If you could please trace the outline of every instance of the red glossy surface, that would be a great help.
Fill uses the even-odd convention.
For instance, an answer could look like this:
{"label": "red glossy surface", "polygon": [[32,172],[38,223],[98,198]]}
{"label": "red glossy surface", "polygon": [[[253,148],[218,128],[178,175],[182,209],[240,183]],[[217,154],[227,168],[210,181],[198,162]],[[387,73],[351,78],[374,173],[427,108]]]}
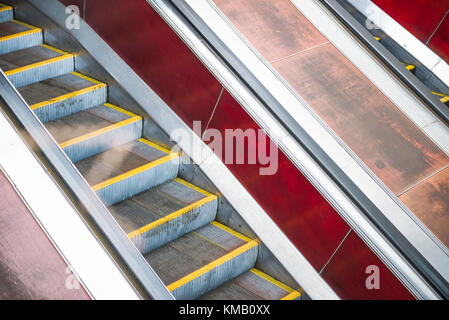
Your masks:
{"label": "red glossy surface", "polygon": [[448,14],[443,22],[440,27],[431,39],[431,40],[428,45],[429,47],[430,48],[447,62],[449,62],[449,16]]}
{"label": "red glossy surface", "polygon": [[[426,43],[442,20],[445,14],[449,9],[449,0],[440,0],[436,1],[422,0],[373,0],[373,2],[410,32],[423,42]],[[449,63],[449,48],[447,43],[449,40],[449,17],[446,17],[446,22],[439,29],[435,35],[437,39],[432,40],[429,47],[433,50]]]}
{"label": "red glossy surface", "polygon": [[3,173],[0,170],[0,295],[0,300],[9,299],[90,299],[82,287],[78,289],[68,289],[65,282],[74,284],[68,280],[68,276],[72,276],[67,265],[34,218]]}
{"label": "red glossy surface", "polygon": [[[352,230],[351,232],[330,262],[323,271],[322,276],[343,299],[391,299],[402,300],[415,299],[372,251]],[[366,287],[367,278],[374,275],[373,271],[366,268],[370,266],[375,266],[378,268],[379,282],[379,287],[370,289]],[[368,284],[375,284],[374,278],[368,278]],[[350,290],[347,289],[350,285]]]}

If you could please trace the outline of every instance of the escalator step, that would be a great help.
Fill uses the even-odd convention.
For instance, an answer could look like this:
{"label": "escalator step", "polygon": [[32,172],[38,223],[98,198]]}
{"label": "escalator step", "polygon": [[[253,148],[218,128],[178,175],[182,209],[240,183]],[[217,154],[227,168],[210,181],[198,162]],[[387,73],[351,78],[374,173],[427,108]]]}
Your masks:
{"label": "escalator step", "polygon": [[282,300],[293,300],[301,298],[301,293],[280,282],[268,275],[257,269],[254,268],[224,284],[216,289],[209,292],[200,298],[202,300]]}
{"label": "escalator step", "polygon": [[75,72],[49,79],[19,88],[19,92],[24,98],[38,117],[43,123],[61,118],[86,109],[106,103],[107,99],[107,85],[103,83],[76,72]]}
{"label": "escalator step", "polygon": [[178,178],[176,178],[110,207],[109,210],[143,255],[209,223],[215,219],[218,204],[217,197]]}
{"label": "escalator step", "polygon": [[177,299],[194,299],[249,270],[254,266],[258,252],[258,241],[250,239],[216,222],[212,223],[185,235],[178,239],[149,253],[144,256],[175,297]]}
{"label": "escalator step", "polygon": [[23,49],[41,45],[43,42],[43,36],[42,29],[38,28],[16,20],[11,20],[6,22],[0,23],[0,54],[4,54],[12,52]]}
{"label": "escalator step", "polygon": [[100,153],[106,150],[140,138],[142,131],[142,118],[132,113],[113,105],[106,103],[106,104],[76,113],[63,118],[46,123],[45,126],[60,145],[72,162],[76,162]]}
{"label": "escalator step", "polygon": [[0,66],[15,87],[20,87],[37,82],[51,78],[68,73],[74,72],[74,55],[54,48],[44,44],[41,45],[21,50],[1,55],[0,56]]}
{"label": "escalator step", "polygon": [[13,12],[13,8],[10,6],[3,4],[0,3],[0,23],[9,21],[13,19],[14,14]]}
{"label": "escalator step", "polygon": [[162,148],[144,139],[139,140],[128,143],[83,160],[76,163],[77,168],[96,192],[105,205],[112,205],[174,178],[177,176],[179,167],[179,154],[170,154],[170,151]]}

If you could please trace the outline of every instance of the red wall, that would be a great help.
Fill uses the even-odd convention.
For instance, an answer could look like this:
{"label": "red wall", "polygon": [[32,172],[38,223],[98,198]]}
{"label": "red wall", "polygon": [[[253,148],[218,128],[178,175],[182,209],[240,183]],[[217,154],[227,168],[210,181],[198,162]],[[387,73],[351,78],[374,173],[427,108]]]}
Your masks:
{"label": "red wall", "polygon": [[[275,175],[267,176],[258,175],[261,164],[243,165],[226,165],[233,173],[315,268],[323,272],[323,276],[342,298],[351,299],[411,299],[411,295],[374,254],[352,231],[346,238],[350,228],[284,154],[279,150],[279,169]],[[211,117],[209,128],[215,128],[222,132],[226,129],[242,128],[259,128],[239,104],[225,91],[220,99],[221,85],[158,15],[145,0],[122,1],[118,0],[86,0],[86,21],[160,96],[191,128],[194,120],[199,120],[205,125]],[[381,286],[379,290],[367,290],[364,285],[366,277],[365,268],[373,263],[380,267]],[[74,4],[74,0],[62,0],[66,4]]]}
{"label": "red wall", "polygon": [[[449,0],[435,0],[431,1],[427,0],[371,0],[415,36],[423,42],[426,43],[442,20],[449,8]],[[430,48],[449,63],[449,14],[445,19],[443,23],[431,39],[428,45]]]}

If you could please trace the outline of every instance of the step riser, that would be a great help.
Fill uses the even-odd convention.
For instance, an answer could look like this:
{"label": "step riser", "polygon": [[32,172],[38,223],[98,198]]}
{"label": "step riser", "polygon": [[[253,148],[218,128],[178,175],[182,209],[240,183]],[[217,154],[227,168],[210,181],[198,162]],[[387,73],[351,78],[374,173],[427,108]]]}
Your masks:
{"label": "step riser", "polygon": [[254,247],[218,266],[198,277],[179,287],[172,291],[172,293],[177,300],[190,300],[195,299],[208,292],[218,287],[228,281],[240,275],[254,267],[257,258],[258,250],[258,246]]}
{"label": "step riser", "polygon": [[175,178],[177,176],[179,168],[179,157],[176,158],[140,172],[125,179],[114,183],[97,191],[97,194],[106,206],[112,205],[129,198],[137,194]]}
{"label": "step riser", "polygon": [[53,62],[33,68],[12,74],[8,75],[9,79],[16,88],[20,87],[59,76],[65,74],[70,73],[74,71],[74,61],[73,57]]}
{"label": "step riser", "polygon": [[218,200],[213,200],[180,216],[131,239],[132,241],[142,254],[145,254],[178,238],[201,227],[206,225],[215,220],[218,204]]}
{"label": "step riser", "polygon": [[0,54],[6,54],[11,52],[20,50],[43,44],[43,37],[42,32],[36,32],[14,38],[2,41],[0,41]]}
{"label": "step riser", "polygon": [[0,12],[0,23],[9,21],[13,19],[13,10],[5,10]]}
{"label": "step riser", "polygon": [[112,148],[140,138],[142,131],[142,121],[137,121],[130,124],[112,130],[80,142],[63,148],[64,151],[72,162],[76,162],[100,153]]}
{"label": "step riser", "polygon": [[68,116],[77,112],[85,110],[106,103],[107,99],[107,87],[103,87],[96,90],[85,93],[68,99],[50,104],[44,106],[33,110],[39,119],[44,123],[62,118]]}

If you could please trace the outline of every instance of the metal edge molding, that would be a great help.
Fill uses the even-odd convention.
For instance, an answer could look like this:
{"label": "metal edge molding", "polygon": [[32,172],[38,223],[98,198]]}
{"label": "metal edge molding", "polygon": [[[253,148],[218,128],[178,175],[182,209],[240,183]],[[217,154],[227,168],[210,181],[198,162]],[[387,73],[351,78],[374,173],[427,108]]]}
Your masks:
{"label": "metal edge molding", "polygon": [[[374,250],[393,270],[414,294],[422,298],[434,298],[438,297],[430,286],[421,281],[423,277],[444,296],[449,295],[447,282],[441,275],[402,234],[391,221],[384,216],[382,211],[365,194],[344,172],[320,147],[284,108],[233,53],[207,25],[202,19],[209,18],[208,22],[216,21],[217,17],[205,8],[208,4],[203,1],[188,2],[173,0],[171,3],[194,25],[196,30],[203,37],[207,44],[227,67],[231,69],[269,111],[272,117],[279,121],[293,138],[294,142],[298,143],[321,168],[327,175],[331,176],[333,181],[367,218],[378,230],[382,230],[381,235],[391,243],[390,248],[385,249],[378,245]],[[362,230],[362,235],[365,241],[372,245],[375,238],[379,238],[379,231],[375,234],[367,234],[366,230]],[[348,218],[348,213],[344,212],[341,216],[346,216],[356,231],[361,231],[353,222],[361,216],[350,214],[353,218]],[[395,256],[396,260],[385,261],[385,254],[389,250],[400,254]],[[201,19],[190,6],[203,9]],[[395,210],[402,210],[390,199],[390,204],[395,206]],[[191,47],[198,56],[198,48]],[[327,200],[335,205],[335,198]],[[435,248],[430,238],[427,243]],[[166,4],[159,1],[154,1],[161,6]],[[293,163],[301,162],[300,158],[296,158]],[[322,184],[320,190],[326,189],[326,186]],[[181,27],[175,25],[174,30]],[[351,169],[356,169],[353,163]],[[387,193],[387,198],[392,198]],[[405,262],[402,257],[407,257]],[[410,269],[411,264],[415,269]],[[419,270],[419,275],[415,273]]]}
{"label": "metal edge molding", "polygon": [[[78,257],[77,263],[70,262],[74,267],[75,271],[81,278],[95,298],[110,297],[135,298],[174,299],[165,286],[125,234],[106,208],[62,150],[54,140],[2,71],[0,77],[0,94],[6,104],[4,111],[16,119],[25,130],[28,140],[34,143],[41,160],[45,165],[46,171],[50,172],[62,185],[60,190],[64,190],[72,201],[72,213],[74,208],[78,209],[77,215],[81,214],[83,219],[103,246],[103,251],[114,263],[116,270],[120,272],[123,279],[103,277],[113,271],[112,265],[107,266],[103,263],[96,267],[102,266],[106,269],[100,270],[91,265],[96,260],[94,255],[90,260],[85,257]],[[72,243],[68,243],[69,239],[64,238],[66,246],[57,245],[68,260],[70,256],[89,249],[90,246],[80,247],[78,242],[71,239]],[[95,274],[88,269],[84,263],[88,264],[100,279],[92,289],[86,279],[79,273],[83,272],[91,281]],[[54,239],[59,235],[57,230],[67,232],[71,227],[57,229],[47,229],[48,234]],[[56,223],[55,217],[47,218],[48,223]],[[124,282],[118,287],[113,285],[115,280]],[[81,237],[83,230],[79,228]],[[63,214],[63,210],[56,215]],[[67,210],[67,205],[63,209]],[[101,253],[96,253],[100,257]]]}

